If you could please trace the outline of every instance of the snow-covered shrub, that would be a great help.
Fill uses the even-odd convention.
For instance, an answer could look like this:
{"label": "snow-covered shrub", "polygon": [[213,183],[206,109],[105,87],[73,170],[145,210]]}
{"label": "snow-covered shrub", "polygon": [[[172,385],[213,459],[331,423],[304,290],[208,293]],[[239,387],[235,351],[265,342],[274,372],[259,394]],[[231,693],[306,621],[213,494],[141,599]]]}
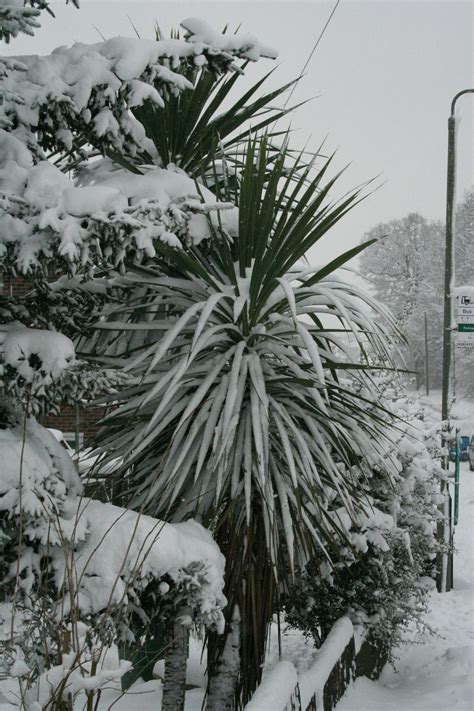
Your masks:
{"label": "snow-covered shrub", "polygon": [[53,436],[31,418],[0,430],[0,447],[2,454],[0,489],[1,598],[4,633],[0,645],[8,679],[20,679],[22,694],[27,700],[57,698],[59,710],[64,699],[99,687],[129,670],[130,664],[118,664],[111,669],[105,654],[116,642],[133,640],[134,618],[144,627],[153,621],[170,626],[179,615],[182,624],[222,629],[223,585],[224,560],[210,533],[193,521],[171,525],[138,513],[80,497],[81,484],[72,461]]}
{"label": "snow-covered shrub", "polygon": [[[171,626],[178,615],[186,626],[194,624],[222,630],[222,608],[226,601],[222,593],[224,561],[209,532],[193,521],[173,526],[138,513],[80,497],[82,486],[73,461],[51,433],[36,422],[31,413],[31,397],[17,408],[4,397],[0,411],[0,448],[2,459],[0,471],[0,597],[10,630],[1,643],[8,685],[14,684],[13,698],[20,687],[21,709],[39,698],[60,710],[65,699],[84,693],[91,699],[95,689],[127,672],[131,665],[118,664],[111,670],[103,652],[122,639],[133,639],[132,618],[139,618],[142,625],[157,617]],[[13,324],[3,331],[2,351],[5,367],[17,371],[31,394],[37,378],[36,402],[41,402],[64,375],[75,352],[69,339],[57,333],[26,328]]]}
{"label": "snow-covered shrub", "polygon": [[[21,273],[54,267],[69,271],[100,266],[112,269],[137,258],[156,257],[157,242],[180,249],[185,243],[196,244],[211,234],[206,218],[208,212],[223,213],[221,218],[226,226],[229,220],[224,212],[234,206],[216,200],[215,196],[202,185],[198,190],[193,180],[177,169],[150,168],[141,176],[122,170],[107,160],[94,164],[89,171],[82,169],[80,182],[70,180],[50,162],[44,161],[34,164],[33,157],[12,134],[0,130],[0,150],[4,151],[4,178],[0,177],[0,225],[1,229],[0,256],[6,267]],[[14,144],[10,151],[22,152],[22,174],[14,181],[14,170],[6,158],[7,144]],[[235,218],[229,224],[229,231],[234,232]]]}
{"label": "snow-covered shrub", "polygon": [[343,549],[343,557],[329,566],[323,555],[312,559],[283,597],[283,604],[287,622],[313,636],[317,644],[321,643],[336,620],[347,613],[363,634],[389,651],[401,642],[404,628],[411,622],[423,626],[423,616],[427,608],[427,595],[434,585],[436,557],[441,545],[436,538],[436,527],[439,520],[439,465],[433,457],[437,442],[432,429],[425,430],[423,411],[417,403],[402,393],[392,376],[379,385],[384,392],[387,404],[400,419],[398,426],[399,434],[394,444],[399,471],[389,481],[381,468],[375,468],[360,485],[370,493],[373,504],[367,512],[367,518],[355,522],[347,520],[337,511],[333,514],[349,535],[350,546]]}
{"label": "snow-covered shrub", "polygon": [[15,424],[0,425],[0,447],[2,458],[0,478],[0,527],[2,597],[6,596],[5,587],[10,593],[15,586],[28,596],[31,595],[41,571],[45,545],[59,543],[55,530],[57,526],[66,531],[74,526],[75,513],[74,498],[81,492],[82,486],[71,458],[60,446],[52,434],[32,418],[25,418],[21,421],[17,416]]}
{"label": "snow-covered shrub", "polygon": [[362,634],[389,651],[400,642],[403,628],[412,621],[421,625],[423,615],[427,610],[427,594],[434,585],[433,579],[423,576],[423,566],[412,558],[403,533],[391,532],[386,538],[387,550],[383,551],[369,543],[366,552],[354,558],[335,562],[330,574],[323,559],[313,559],[282,600],[286,622],[312,636],[318,646],[322,643],[337,619],[347,614]]}

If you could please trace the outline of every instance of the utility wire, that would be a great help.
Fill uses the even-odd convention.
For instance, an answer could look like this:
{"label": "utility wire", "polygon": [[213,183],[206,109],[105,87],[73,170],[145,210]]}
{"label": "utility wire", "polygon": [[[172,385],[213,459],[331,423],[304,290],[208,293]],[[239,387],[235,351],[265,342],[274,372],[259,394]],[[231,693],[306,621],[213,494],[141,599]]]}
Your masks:
{"label": "utility wire", "polygon": [[336,0],[336,2],[324,26],[311,51],[296,81],[292,88],[290,93],[285,102],[283,108],[287,108],[286,107],[292,96],[299,80],[303,75],[312,58],[334,15],[340,3],[340,0]]}

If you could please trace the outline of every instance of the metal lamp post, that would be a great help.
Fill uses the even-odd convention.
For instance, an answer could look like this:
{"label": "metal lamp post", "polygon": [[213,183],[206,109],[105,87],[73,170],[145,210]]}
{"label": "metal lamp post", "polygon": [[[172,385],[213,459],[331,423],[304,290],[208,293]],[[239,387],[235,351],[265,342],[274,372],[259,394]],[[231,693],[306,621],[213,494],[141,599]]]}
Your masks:
{"label": "metal lamp post", "polygon": [[[452,353],[452,329],[454,274],[455,231],[455,193],[456,171],[456,119],[455,112],[457,100],[465,94],[474,93],[474,88],[462,90],[455,95],[451,104],[451,113],[448,120],[447,192],[446,217],[445,268],[444,299],[443,344],[442,403],[443,439],[442,443],[445,452],[442,458],[442,467],[447,471],[449,467],[449,455],[447,451],[449,438],[450,390],[450,377]],[[446,554],[441,556],[438,579],[438,591],[443,592],[449,590],[452,586],[452,557]],[[443,506],[444,520],[442,538],[445,544],[450,544],[452,539],[450,498],[447,489],[447,484],[442,483],[441,490],[446,502]]]}

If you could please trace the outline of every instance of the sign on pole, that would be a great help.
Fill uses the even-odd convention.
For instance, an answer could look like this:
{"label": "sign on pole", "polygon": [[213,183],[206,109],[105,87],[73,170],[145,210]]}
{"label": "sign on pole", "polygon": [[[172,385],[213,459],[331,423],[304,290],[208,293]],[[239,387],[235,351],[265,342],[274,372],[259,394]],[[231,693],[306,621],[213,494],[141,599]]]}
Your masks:
{"label": "sign on pole", "polygon": [[457,304],[457,332],[456,345],[461,348],[474,348],[474,287],[467,286],[461,287],[455,288]]}

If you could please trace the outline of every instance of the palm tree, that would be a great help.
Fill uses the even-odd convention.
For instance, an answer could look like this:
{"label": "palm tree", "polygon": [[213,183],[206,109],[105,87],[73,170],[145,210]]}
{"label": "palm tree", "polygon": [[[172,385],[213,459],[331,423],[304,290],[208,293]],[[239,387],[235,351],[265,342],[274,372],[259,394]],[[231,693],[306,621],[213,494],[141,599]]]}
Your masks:
{"label": "palm tree", "polygon": [[[236,189],[216,185],[221,197],[232,198],[238,207],[238,238],[232,238],[221,224],[209,221],[212,237],[206,244],[178,251],[159,243],[159,261],[129,269],[122,282],[129,292],[125,321],[122,307],[108,314],[106,340],[100,342],[103,355],[114,352],[116,341],[133,335],[133,344],[121,357],[133,383],[115,398],[115,406],[107,418],[101,442],[124,457],[124,468],[130,471],[127,490],[122,493],[131,507],[142,507],[149,513],[177,521],[196,515],[212,529],[227,559],[226,582],[229,622],[237,609],[241,616],[240,666],[231,700],[210,695],[207,708],[233,708],[248,700],[259,682],[268,626],[272,616],[276,584],[304,564],[316,549],[333,550],[346,543],[331,510],[341,506],[351,515],[366,505],[358,481],[375,466],[391,469],[385,458],[389,417],[373,393],[367,350],[388,362],[393,323],[382,308],[361,291],[343,281],[335,271],[368,245],[359,245],[323,267],[313,268],[303,262],[304,256],[361,198],[357,190],[334,204],[328,196],[337,178],[326,179],[331,158],[319,170],[290,155],[286,141],[276,157],[266,137],[249,138]],[[227,634],[209,641],[211,677],[216,673],[227,641]],[[355,388],[344,376],[349,369],[365,388]],[[349,339],[358,345],[358,358],[350,357]]]}

